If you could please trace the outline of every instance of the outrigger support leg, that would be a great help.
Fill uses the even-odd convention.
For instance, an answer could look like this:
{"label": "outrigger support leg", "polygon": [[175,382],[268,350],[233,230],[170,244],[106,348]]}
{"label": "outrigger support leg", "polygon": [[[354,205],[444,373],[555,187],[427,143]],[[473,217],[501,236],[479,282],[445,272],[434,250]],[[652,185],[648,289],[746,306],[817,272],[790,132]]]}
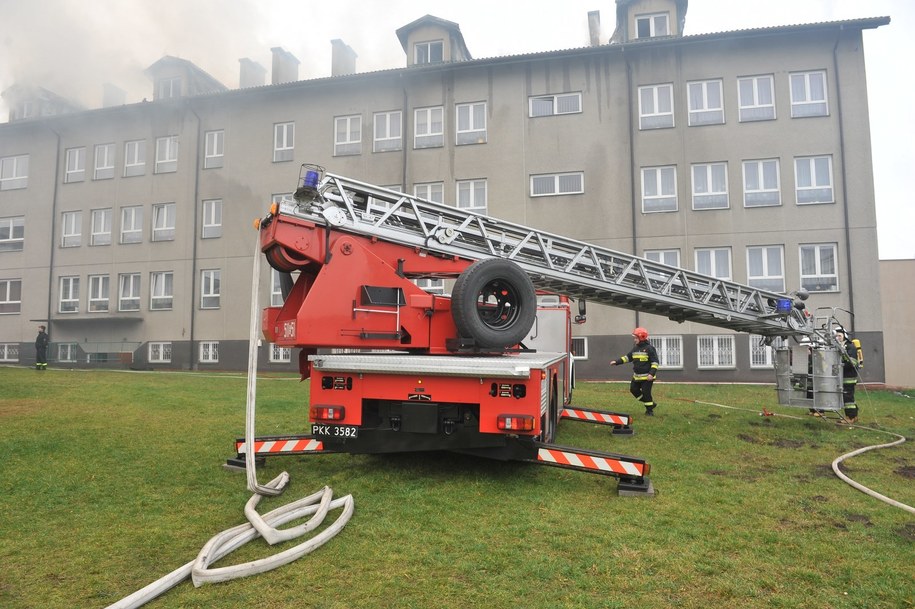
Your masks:
{"label": "outrigger support leg", "polygon": [[[266,456],[300,455],[305,454],[327,454],[337,452],[326,448],[324,442],[311,435],[286,435],[284,436],[270,436],[258,437],[254,438],[255,461],[258,466],[262,465]],[[247,450],[244,438],[237,438],[235,442],[236,457],[227,459],[224,465],[227,469],[245,469],[245,455]]]}
{"label": "outrigger support leg", "polygon": [[612,476],[619,479],[618,494],[622,496],[653,496],[655,492],[652,484],[648,477],[650,466],[644,459],[625,455],[556,445],[534,441],[532,445],[536,452],[532,458],[524,458],[523,460],[544,465],[564,468],[589,473]]}
{"label": "outrigger support leg", "polygon": [[634,431],[631,426],[632,418],[629,414],[611,412],[598,410],[573,407],[563,408],[560,414],[560,419],[566,419],[603,425],[609,425],[613,427],[612,434],[617,435],[632,435]]}

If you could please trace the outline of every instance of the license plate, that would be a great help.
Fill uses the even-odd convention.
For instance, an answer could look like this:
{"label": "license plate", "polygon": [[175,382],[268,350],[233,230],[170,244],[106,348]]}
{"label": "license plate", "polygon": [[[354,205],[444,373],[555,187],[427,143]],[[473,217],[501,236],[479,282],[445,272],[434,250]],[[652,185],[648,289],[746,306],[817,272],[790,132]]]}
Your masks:
{"label": "license plate", "polygon": [[358,426],[349,426],[318,424],[312,424],[312,435],[317,436],[335,438],[354,438],[358,437]]}

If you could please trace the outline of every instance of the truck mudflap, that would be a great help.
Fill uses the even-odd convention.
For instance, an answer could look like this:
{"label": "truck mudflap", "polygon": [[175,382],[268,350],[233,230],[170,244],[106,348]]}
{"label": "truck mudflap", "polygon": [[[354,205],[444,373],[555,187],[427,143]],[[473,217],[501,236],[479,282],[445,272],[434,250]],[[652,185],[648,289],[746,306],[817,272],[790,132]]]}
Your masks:
{"label": "truck mudflap", "polygon": [[[338,452],[327,447],[324,441],[311,435],[286,435],[282,436],[266,436],[254,438],[254,454],[255,458],[262,461],[264,457],[284,455],[327,454]],[[236,467],[245,468],[245,457],[247,450],[245,438],[236,438],[235,443],[236,457],[227,459],[226,466],[232,468]]]}
{"label": "truck mudflap", "polygon": [[564,419],[603,425],[608,425],[613,427],[612,433],[615,435],[632,435],[634,431],[631,426],[632,418],[629,414],[619,413],[570,406],[562,409],[560,413],[560,419]]}

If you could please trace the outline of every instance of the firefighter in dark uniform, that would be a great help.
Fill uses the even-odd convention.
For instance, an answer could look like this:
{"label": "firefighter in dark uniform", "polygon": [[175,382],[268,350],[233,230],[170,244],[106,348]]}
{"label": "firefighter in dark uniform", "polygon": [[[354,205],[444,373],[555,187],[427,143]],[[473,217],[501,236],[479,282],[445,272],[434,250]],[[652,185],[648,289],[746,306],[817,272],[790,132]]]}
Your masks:
{"label": "firefighter in dark uniform", "polygon": [[843,364],[843,402],[845,418],[850,423],[856,423],[858,419],[858,409],[855,399],[855,391],[858,378],[858,371],[859,363],[857,347],[848,337],[845,329],[841,326],[835,326],[835,336],[841,350],[841,356]]}
{"label": "firefighter in dark uniform", "polygon": [[645,407],[645,416],[653,416],[654,408],[658,405],[653,400],[651,392],[654,380],[656,379],[659,366],[659,359],[656,349],[648,342],[648,332],[645,328],[639,327],[631,331],[635,345],[632,351],[610,362],[611,366],[629,363],[633,363],[633,374],[630,386],[630,391],[632,395],[641,401]]}
{"label": "firefighter in dark uniform", "polygon": [[36,370],[47,370],[47,358],[49,343],[49,337],[45,330],[46,330],[45,326],[41,325],[35,342],[36,352]]}

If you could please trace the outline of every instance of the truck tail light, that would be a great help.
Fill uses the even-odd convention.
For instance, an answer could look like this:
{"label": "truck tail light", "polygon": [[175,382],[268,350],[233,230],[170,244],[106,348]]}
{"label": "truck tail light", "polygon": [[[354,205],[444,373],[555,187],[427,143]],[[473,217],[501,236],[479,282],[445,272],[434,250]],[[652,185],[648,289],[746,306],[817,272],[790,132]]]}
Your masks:
{"label": "truck tail light", "polygon": [[312,421],[339,421],[344,419],[345,413],[345,409],[343,406],[325,405],[311,406],[310,413]]}
{"label": "truck tail light", "polygon": [[508,431],[534,431],[534,417],[530,415],[522,415],[502,414],[497,416],[497,426],[499,430]]}

